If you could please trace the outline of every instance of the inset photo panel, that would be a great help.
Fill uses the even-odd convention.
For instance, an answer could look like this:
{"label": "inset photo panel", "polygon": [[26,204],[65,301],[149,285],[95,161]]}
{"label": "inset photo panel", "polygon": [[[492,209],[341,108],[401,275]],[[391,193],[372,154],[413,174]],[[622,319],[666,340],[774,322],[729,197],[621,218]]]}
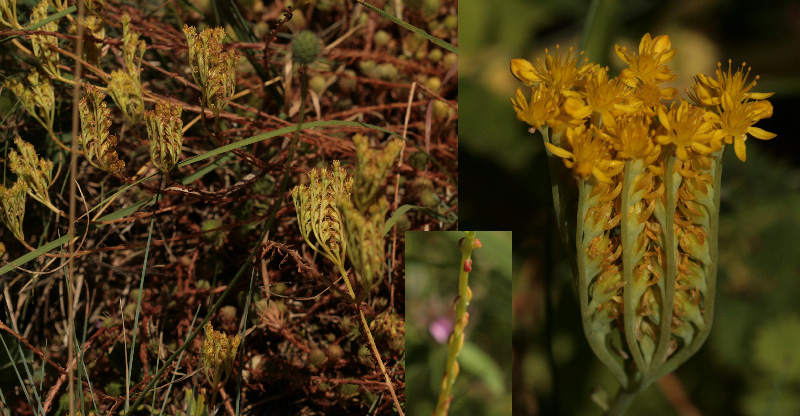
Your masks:
{"label": "inset photo panel", "polygon": [[512,326],[511,317],[512,233],[508,231],[446,231],[424,232],[405,232],[406,244],[405,258],[406,276],[406,402],[408,415],[511,415],[511,386]]}

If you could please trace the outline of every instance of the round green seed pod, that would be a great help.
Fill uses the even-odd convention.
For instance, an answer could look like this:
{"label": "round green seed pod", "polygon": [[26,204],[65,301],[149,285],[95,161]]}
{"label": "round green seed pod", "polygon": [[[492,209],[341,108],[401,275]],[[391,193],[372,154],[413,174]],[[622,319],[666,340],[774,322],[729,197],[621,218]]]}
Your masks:
{"label": "round green seed pod", "polygon": [[438,12],[440,5],[440,0],[423,0],[422,10],[425,17],[430,18],[434,17]]}
{"label": "round green seed pod", "polygon": [[391,37],[388,32],[382,30],[378,30],[380,31],[375,32],[374,39],[375,45],[379,47],[383,47],[387,46],[391,39]]}
{"label": "round green seed pod", "polygon": [[425,82],[425,86],[429,89],[434,92],[438,92],[441,86],[441,80],[437,77],[431,77]]}
{"label": "round green seed pod", "polygon": [[327,348],[326,353],[327,357],[330,362],[334,364],[340,360],[344,354],[343,349],[339,345],[333,344]]}
{"label": "round green seed pod", "polygon": [[439,100],[435,100],[433,103],[433,107],[432,112],[435,119],[439,120],[447,118],[449,115],[449,111],[448,111],[450,107],[445,103]]}
{"label": "round green seed pod", "polygon": [[449,30],[454,30],[457,28],[458,24],[458,18],[457,16],[449,15],[444,19],[443,23],[446,29]]}
{"label": "round green seed pod", "polygon": [[343,90],[347,92],[352,91],[355,87],[357,83],[357,78],[356,80],[357,75],[354,70],[348,69],[342,72],[344,76],[338,78],[339,87]]}
{"label": "round green seed pod", "polygon": [[326,79],[320,75],[316,75],[309,80],[309,88],[318,94],[321,94],[326,85]]}
{"label": "round green seed pod", "polygon": [[314,62],[319,56],[321,49],[321,42],[318,36],[314,33],[307,30],[303,30],[294,37],[291,43],[291,47],[294,61],[300,64],[309,64]]}
{"label": "round green seed pod", "polygon": [[439,62],[442,58],[442,51],[439,49],[432,49],[428,54],[428,59],[433,62]]}
{"label": "round green seed pod", "polygon": [[444,60],[443,61],[445,65],[446,69],[451,67],[457,63],[458,58],[457,54],[453,53],[449,53],[444,56]]}
{"label": "round green seed pod", "polygon": [[318,348],[316,348],[311,350],[308,360],[309,364],[313,366],[318,368],[327,361],[327,356],[325,352]]}
{"label": "round green seed pod", "polygon": [[389,63],[379,64],[376,70],[376,74],[380,79],[388,81],[396,81],[398,76],[398,70],[393,64]]}

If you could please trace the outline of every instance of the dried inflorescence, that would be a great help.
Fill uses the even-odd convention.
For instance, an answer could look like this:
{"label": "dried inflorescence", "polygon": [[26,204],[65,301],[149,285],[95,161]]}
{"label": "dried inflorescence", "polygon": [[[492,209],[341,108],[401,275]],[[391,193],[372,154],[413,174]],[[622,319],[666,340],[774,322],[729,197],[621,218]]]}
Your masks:
{"label": "dried inflorescence", "polygon": [[[356,182],[361,189],[353,188],[353,179],[348,176],[337,160],[330,171],[314,169],[309,173],[311,184],[295,186],[292,193],[297,212],[299,228],[307,244],[335,264],[346,284],[349,296],[347,302],[360,303],[383,276],[385,256],[383,242],[383,231],[388,203],[384,195],[379,196],[375,189],[382,186],[388,172],[402,148],[402,143],[391,142],[383,152],[370,151],[367,138],[358,135],[355,140],[357,156],[356,169]],[[359,308],[360,328],[367,342],[363,350],[375,360],[383,375],[399,413],[402,409],[367,323],[364,313]],[[352,283],[344,267],[345,254],[354,266],[360,285]],[[312,243],[310,237],[313,232],[317,244]],[[353,193],[351,202],[351,188]]]}
{"label": "dried inflorescence", "polygon": [[400,352],[404,350],[405,330],[405,322],[404,317],[391,310],[387,310],[378,314],[370,324],[370,329],[376,333],[376,340],[383,341],[395,352]]}
{"label": "dried inflorescence", "polygon": [[3,196],[0,200],[0,219],[18,240],[24,243],[24,235],[22,225],[25,212],[25,203],[27,192],[27,186],[25,182],[21,180],[17,180],[9,190],[0,184],[0,196]]}
{"label": "dried inflorescence", "polygon": [[356,147],[356,161],[352,200],[348,197],[337,201],[343,216],[347,243],[350,248],[349,257],[356,269],[364,293],[368,293],[373,287],[379,283],[385,272],[384,231],[388,202],[384,194],[384,183],[403,147],[403,141],[396,139],[390,141],[382,151],[370,149],[368,138],[358,134],[353,137]]}
{"label": "dried inflorescence", "polygon": [[11,171],[16,174],[19,180],[25,182],[28,195],[56,212],[60,212],[60,210],[54,207],[49,198],[49,189],[52,183],[52,173],[53,163],[38,156],[33,146],[19,137],[15,137],[14,141],[19,152],[12,150],[8,154]]}
{"label": "dried inflorescence", "polygon": [[26,111],[40,123],[47,131],[52,133],[55,114],[55,102],[54,89],[51,81],[45,76],[40,75],[39,71],[33,70],[28,74],[27,81],[27,86],[18,80],[10,78],[6,80],[4,84],[8,88],[15,94]]}
{"label": "dried inflorescence", "polygon": [[237,59],[233,50],[223,52],[222,41],[225,35],[225,30],[221,27],[204,29],[198,36],[194,27],[184,25],[183,29],[188,42],[191,71],[193,78],[203,92],[203,106],[208,108],[214,113],[215,117],[226,107],[235,91],[235,75]]}
{"label": "dried inflorescence", "polygon": [[117,143],[117,136],[108,133],[112,123],[110,111],[104,101],[105,95],[99,88],[87,83],[84,87],[85,93],[79,104],[79,112],[81,123],[81,133],[78,137],[78,142],[81,146],[88,161],[95,167],[113,174],[119,174],[124,167],[124,162],[119,159],[115,147]]}
{"label": "dried inflorescence", "polygon": [[[47,74],[54,78],[61,78],[60,70],[58,66],[60,58],[59,54],[54,48],[58,46],[58,38],[50,35],[31,35],[30,37],[34,54],[42,68]],[[31,24],[35,24],[40,22],[48,17],[47,9],[49,4],[48,0],[43,0],[36,6],[35,6],[31,15]],[[55,20],[38,28],[38,30],[53,32],[58,32],[58,25]]]}
{"label": "dried inflorescence", "polygon": [[[574,267],[578,281],[587,336],[595,352],[613,372],[624,388],[640,388],[627,383],[645,385],[684,361],[702,345],[710,329],[714,296],[721,156],[726,145],[733,144],[738,159],[746,160],[745,141],[749,135],[765,141],[776,136],[753,125],[772,115],[771,94],[750,92],[757,81],[748,82],[749,69],[717,71],[715,79],[699,73],[689,95],[694,103],[676,97],[678,91],[663,84],[676,78],[668,65],[677,53],[667,36],[652,38],[646,33],[635,52],[616,46],[617,55],[629,66],[616,78],[609,79],[606,68],[556,52],[535,65],[523,59],[512,60],[511,72],[531,89],[530,103],[519,89],[512,103],[519,119],[542,133],[548,151],[554,183],[554,197],[562,239],[576,251]],[[628,355],[618,361],[616,350],[607,348],[613,331],[619,330]],[[627,375],[628,360],[632,360],[638,378]],[[569,207],[574,199],[578,200],[577,217]]]}
{"label": "dried inflorescence", "polygon": [[[235,360],[238,349],[242,339],[239,335],[233,336],[229,336],[222,332],[214,330],[212,325],[209,321],[204,328],[206,337],[203,343],[203,354],[202,363],[208,381],[213,391],[215,397],[217,391],[224,385],[233,373]],[[212,407],[214,402],[212,397]]]}
{"label": "dried inflorescence", "polygon": [[144,116],[150,141],[151,160],[158,169],[163,173],[168,173],[179,161],[182,147],[183,135],[182,131],[183,127],[183,123],[180,117],[183,108],[178,104],[173,104],[163,101],[157,101],[155,110],[151,110],[145,111]]}
{"label": "dried inflorescence", "polygon": [[122,18],[123,36],[123,45],[122,49],[124,66],[123,70],[114,70],[111,74],[111,80],[108,85],[109,94],[123,113],[126,119],[132,124],[137,123],[141,118],[144,108],[143,95],[140,76],[141,68],[141,60],[146,48],[145,42],[139,40],[140,34],[131,28],[129,14],[125,13]]}
{"label": "dried inflorescence", "polygon": [[[349,199],[353,180],[347,174],[338,161],[334,161],[330,169],[312,169],[308,174],[310,182],[308,186],[304,185],[296,186],[292,191],[292,195],[296,208],[298,219],[298,225],[305,241],[311,248],[342,268],[346,253],[346,241],[343,236],[343,230],[341,213],[336,203],[339,199]],[[312,235],[315,242],[312,242]]]}
{"label": "dried inflorescence", "polygon": [[22,28],[18,21],[17,16],[17,7],[16,0],[0,0],[0,23],[4,28],[13,29],[20,29]]}

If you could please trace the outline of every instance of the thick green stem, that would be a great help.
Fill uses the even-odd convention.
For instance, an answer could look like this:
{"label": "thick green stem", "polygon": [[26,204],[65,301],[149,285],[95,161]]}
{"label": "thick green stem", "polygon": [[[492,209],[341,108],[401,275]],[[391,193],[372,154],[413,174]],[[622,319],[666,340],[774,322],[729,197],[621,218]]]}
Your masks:
{"label": "thick green stem", "polygon": [[441,388],[434,416],[447,416],[452,396],[452,387],[459,373],[457,359],[464,342],[464,330],[468,320],[466,309],[469,303],[471,295],[468,285],[469,271],[471,267],[471,256],[476,235],[476,231],[465,231],[465,237],[461,243],[461,250],[462,254],[459,275],[459,293],[456,304],[456,323],[448,341],[449,346],[445,372],[442,379]]}
{"label": "thick green stem", "polygon": [[633,400],[639,392],[639,389],[631,390],[627,390],[621,387],[606,413],[606,416],[623,416],[625,415]]}
{"label": "thick green stem", "polygon": [[676,156],[668,152],[666,156],[665,170],[663,177],[665,184],[664,217],[661,225],[663,234],[665,238],[666,266],[663,288],[662,309],[660,317],[661,330],[659,336],[659,342],[651,364],[651,371],[658,371],[665,361],[671,334],[674,299],[675,283],[677,272],[677,243],[675,239],[674,220],[678,191],[681,181],[680,175],[674,171]]}
{"label": "thick green stem", "polygon": [[713,195],[714,205],[711,209],[709,227],[707,234],[709,241],[709,252],[711,261],[706,270],[707,291],[704,299],[703,320],[705,324],[703,328],[698,328],[698,332],[690,345],[686,346],[673,356],[668,359],[658,370],[656,374],[659,378],[673,371],[697,352],[704,343],[710,332],[713,320],[718,252],[718,232],[721,177],[723,149],[715,154],[714,166],[711,167],[714,172]]}
{"label": "thick green stem", "polygon": [[645,363],[643,354],[635,335],[636,308],[634,304],[634,300],[638,301],[639,295],[635,289],[636,284],[633,280],[633,271],[640,259],[636,245],[642,227],[638,223],[638,213],[634,206],[641,200],[641,196],[636,197],[632,194],[637,177],[643,170],[643,165],[641,159],[626,161],[624,172],[623,187],[621,193],[622,198],[621,205],[621,235],[623,266],[623,276],[625,284],[623,293],[624,307],[623,321],[624,325],[624,336],[635,363],[640,372],[646,375],[648,368]]}

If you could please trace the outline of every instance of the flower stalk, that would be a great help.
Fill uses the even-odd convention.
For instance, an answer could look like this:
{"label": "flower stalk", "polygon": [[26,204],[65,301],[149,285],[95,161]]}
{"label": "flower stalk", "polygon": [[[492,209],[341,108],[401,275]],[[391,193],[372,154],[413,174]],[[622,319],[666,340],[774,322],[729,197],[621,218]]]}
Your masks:
{"label": "flower stalk", "polygon": [[[345,283],[347,302],[355,304],[360,303],[380,281],[385,272],[383,231],[388,203],[383,195],[374,191],[383,184],[390,169],[399,154],[403,144],[398,140],[389,142],[383,151],[370,150],[367,138],[356,134],[356,179],[349,177],[338,161],[333,161],[331,169],[312,169],[309,173],[309,185],[298,185],[291,191],[296,208],[299,228],[304,240],[313,250],[333,263]],[[367,345],[383,376],[399,414],[404,414],[390,377],[386,369],[363,311],[358,307],[360,330],[367,341]],[[345,267],[346,257],[354,265],[356,279],[351,279]]]}
{"label": "flower stalk", "polygon": [[[667,36],[652,38],[646,33],[635,52],[616,46],[618,56],[629,65],[616,78],[608,78],[607,69],[556,51],[535,64],[521,59],[512,60],[511,72],[532,90],[530,102],[519,89],[512,102],[518,118],[543,134],[549,161],[559,233],[569,252],[574,254],[573,269],[577,282],[584,332],[592,349],[621,385],[618,395],[607,414],[623,414],[635,395],[691,357],[703,345],[712,325],[717,265],[717,239],[722,151],[731,143],[739,160],[746,161],[745,141],[751,136],[765,141],[776,136],[753,125],[772,115],[771,94],[751,92],[757,81],[748,82],[749,69],[722,72],[721,64],[714,78],[699,73],[689,94],[693,102],[677,98],[677,90],[661,85],[676,78],[668,66],[676,52]],[[569,210],[577,198],[577,212]]]}
{"label": "flower stalk", "polygon": [[467,309],[472,297],[472,292],[468,284],[469,273],[472,269],[472,250],[481,247],[481,242],[477,239],[475,231],[465,231],[465,237],[460,243],[461,259],[459,273],[459,291],[455,302],[456,320],[453,331],[448,340],[448,351],[445,372],[442,378],[441,387],[434,416],[444,416],[448,414],[449,406],[452,399],[452,388],[459,373],[458,356],[463,346],[465,337],[464,332],[469,320]]}

